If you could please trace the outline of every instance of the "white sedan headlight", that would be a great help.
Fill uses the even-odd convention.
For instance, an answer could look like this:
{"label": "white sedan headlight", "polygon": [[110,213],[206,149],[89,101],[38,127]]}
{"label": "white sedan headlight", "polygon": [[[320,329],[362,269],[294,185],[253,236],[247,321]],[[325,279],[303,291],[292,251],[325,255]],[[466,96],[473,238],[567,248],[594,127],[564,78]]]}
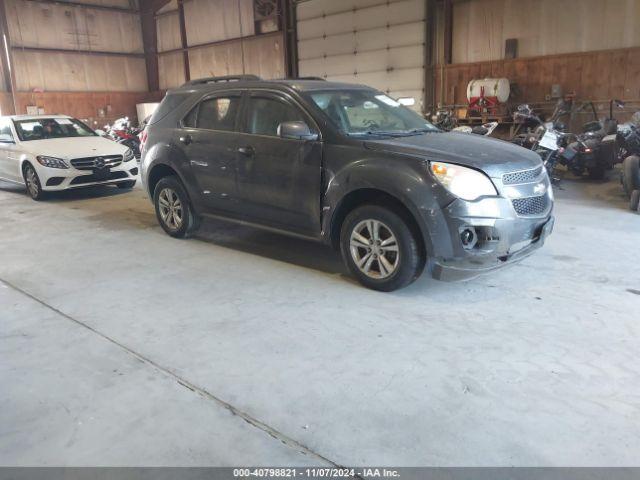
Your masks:
{"label": "white sedan headlight", "polygon": [[458,165],[441,162],[430,162],[430,168],[433,175],[441,185],[445,187],[449,192],[458,197],[465,200],[474,200],[483,196],[493,196],[497,195],[497,190],[489,178],[484,174],[476,170]]}
{"label": "white sedan headlight", "polygon": [[129,149],[125,152],[124,156],[123,161],[126,162],[133,160],[135,157],[133,151],[130,149]]}
{"label": "white sedan headlight", "polygon": [[65,169],[69,168],[65,161],[59,158],[46,156],[36,156],[37,162],[46,167],[52,168]]}

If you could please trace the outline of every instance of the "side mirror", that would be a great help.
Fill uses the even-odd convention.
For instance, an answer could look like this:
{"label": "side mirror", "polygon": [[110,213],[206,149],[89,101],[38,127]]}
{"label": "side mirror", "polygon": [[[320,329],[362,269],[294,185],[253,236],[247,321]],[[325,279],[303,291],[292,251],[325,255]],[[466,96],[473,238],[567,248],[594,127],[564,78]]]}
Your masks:
{"label": "side mirror", "polygon": [[307,124],[301,121],[291,121],[280,123],[277,129],[277,133],[279,137],[287,139],[306,140],[317,140],[319,136],[317,133],[312,132]]}
{"label": "side mirror", "polygon": [[100,129],[96,129],[95,131],[94,129],[95,133],[96,133],[100,136],[106,136],[106,132],[105,131]]}

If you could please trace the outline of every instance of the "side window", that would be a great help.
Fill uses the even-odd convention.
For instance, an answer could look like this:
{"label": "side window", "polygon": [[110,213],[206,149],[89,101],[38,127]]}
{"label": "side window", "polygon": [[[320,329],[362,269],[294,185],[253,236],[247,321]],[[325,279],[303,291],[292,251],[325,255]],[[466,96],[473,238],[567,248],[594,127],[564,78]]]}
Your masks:
{"label": "side window", "polygon": [[260,97],[251,97],[249,103],[247,133],[272,136],[277,136],[277,130],[280,123],[291,121],[305,121],[303,114],[295,107],[283,101],[272,98]]}
{"label": "side window", "polygon": [[230,131],[234,131],[235,123],[240,105],[240,96],[231,96],[229,97],[220,97],[207,99],[200,103],[197,119],[197,127],[203,129]]}
{"label": "side window", "polygon": [[9,120],[0,120],[0,142],[13,142],[14,140],[12,132],[10,126]]}
{"label": "side window", "polygon": [[192,108],[190,112],[184,117],[183,122],[182,121],[184,127],[193,128],[197,127],[196,126],[196,119],[199,106],[200,105],[196,105],[196,106]]}

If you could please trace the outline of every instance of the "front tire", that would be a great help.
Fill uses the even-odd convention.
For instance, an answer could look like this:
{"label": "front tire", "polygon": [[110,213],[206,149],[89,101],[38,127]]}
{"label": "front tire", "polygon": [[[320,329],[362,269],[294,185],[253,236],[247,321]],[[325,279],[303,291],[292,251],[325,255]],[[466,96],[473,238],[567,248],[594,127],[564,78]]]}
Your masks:
{"label": "front tire", "polygon": [[375,290],[389,292],[402,288],[410,284],[421,274],[425,264],[425,259],[421,253],[419,240],[403,217],[390,209],[375,205],[363,205],[350,212],[344,220],[341,230],[340,241],[343,260],[351,272],[362,285]]}
{"label": "front tire", "polygon": [[32,199],[38,201],[43,199],[45,195],[42,189],[41,183],[39,178],[35,169],[31,164],[27,163],[23,169],[23,174],[28,193]]}
{"label": "front tire", "polygon": [[177,238],[187,238],[193,235],[198,228],[200,223],[199,218],[194,211],[188,196],[180,180],[174,176],[169,176],[161,179],[156,186],[154,192],[154,202],[157,219],[162,227],[168,235]]}

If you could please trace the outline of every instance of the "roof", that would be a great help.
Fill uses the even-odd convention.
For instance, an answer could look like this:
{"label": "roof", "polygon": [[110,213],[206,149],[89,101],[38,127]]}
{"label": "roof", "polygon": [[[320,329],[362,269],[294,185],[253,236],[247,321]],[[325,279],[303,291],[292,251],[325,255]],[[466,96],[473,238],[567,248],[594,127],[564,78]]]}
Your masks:
{"label": "roof", "polygon": [[371,89],[371,87],[359,84],[327,81],[317,78],[280,79],[268,80],[263,80],[258,77],[251,75],[238,75],[240,76],[220,77],[213,77],[193,80],[171,90],[174,92],[193,92],[232,88],[252,88],[262,87],[281,88],[284,86],[299,91],[365,89]]}
{"label": "roof", "polygon": [[20,121],[23,120],[37,120],[47,118],[74,118],[70,116],[62,114],[44,114],[40,115],[13,115],[5,116],[5,118],[9,118]]}

